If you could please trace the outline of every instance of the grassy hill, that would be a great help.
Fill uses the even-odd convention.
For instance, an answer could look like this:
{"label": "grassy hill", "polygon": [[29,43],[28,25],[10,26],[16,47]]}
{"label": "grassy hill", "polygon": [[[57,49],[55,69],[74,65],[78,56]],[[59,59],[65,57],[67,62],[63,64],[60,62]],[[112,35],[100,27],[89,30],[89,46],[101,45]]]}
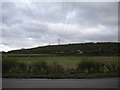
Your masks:
{"label": "grassy hill", "polygon": [[2,55],[2,65],[3,77],[12,78],[85,78],[106,77],[117,77],[120,70],[120,66],[118,62],[118,60],[120,53],[118,53],[119,48],[118,47],[120,44],[120,43],[114,42],[102,42],[100,43],[80,43],[76,44],[56,45],[52,45],[39,47],[28,49],[23,49],[10,51]]}
{"label": "grassy hill", "polygon": [[119,50],[118,45],[119,47],[120,43],[114,42],[102,42],[94,43],[90,42],[92,43],[80,43],[74,44],[58,45],[53,45],[38,47],[34,48],[26,49],[15,50],[7,52],[7,53],[12,54],[48,54],[55,55],[66,56],[66,55],[70,56],[70,55],[74,56],[78,55],[78,56],[82,55],[87,56],[85,55],[92,56],[107,56],[120,55],[118,52],[118,48]]}

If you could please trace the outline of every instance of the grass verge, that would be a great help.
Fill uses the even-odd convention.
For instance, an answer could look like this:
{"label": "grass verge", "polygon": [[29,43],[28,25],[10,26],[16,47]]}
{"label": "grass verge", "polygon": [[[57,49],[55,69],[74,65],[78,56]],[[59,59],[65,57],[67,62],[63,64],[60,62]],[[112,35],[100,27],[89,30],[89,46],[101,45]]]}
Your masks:
{"label": "grass verge", "polygon": [[8,74],[3,74],[3,78],[40,78],[55,79],[74,79],[89,78],[105,78],[114,77],[118,77],[118,73],[97,73],[93,74],[95,73],[90,74],[86,73],[76,74],[55,74],[41,75],[29,74],[25,74],[11,73],[6,73]]}

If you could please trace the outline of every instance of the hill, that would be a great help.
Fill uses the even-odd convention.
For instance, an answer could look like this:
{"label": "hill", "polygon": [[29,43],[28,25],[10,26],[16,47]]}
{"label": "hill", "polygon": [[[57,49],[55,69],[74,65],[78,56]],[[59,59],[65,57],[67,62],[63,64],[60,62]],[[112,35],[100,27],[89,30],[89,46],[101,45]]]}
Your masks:
{"label": "hill", "polygon": [[38,47],[27,49],[13,50],[6,53],[11,54],[51,54],[64,56],[65,55],[73,55],[71,56],[78,55],[84,55],[99,56],[107,56],[120,55],[120,53],[118,51],[119,48],[118,47],[120,44],[120,43],[116,42],[99,42],[95,43],[89,42],[91,43],[81,43],[73,44],[57,45],[53,45]]}

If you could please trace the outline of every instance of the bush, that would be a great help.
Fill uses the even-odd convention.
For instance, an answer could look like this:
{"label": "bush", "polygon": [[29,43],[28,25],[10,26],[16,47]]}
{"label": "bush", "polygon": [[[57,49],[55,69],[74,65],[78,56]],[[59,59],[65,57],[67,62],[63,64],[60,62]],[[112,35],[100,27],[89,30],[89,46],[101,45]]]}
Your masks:
{"label": "bush", "polygon": [[94,68],[95,70],[95,63],[89,60],[82,60],[82,61],[78,63],[77,67],[76,71],[77,69],[77,72],[86,73],[91,73],[95,71]]}
{"label": "bush", "polygon": [[105,64],[102,62],[95,62],[94,71],[94,72],[99,73],[100,73],[104,72],[105,68]]}
{"label": "bush", "polygon": [[63,66],[58,64],[54,62],[53,64],[49,64],[48,67],[47,72],[50,73],[64,73],[64,69]]}
{"label": "bush", "polygon": [[17,70],[18,68],[19,72],[23,72],[21,73],[25,72],[23,73],[27,72],[27,63],[22,62],[18,62],[17,66]]}
{"label": "bush", "polygon": [[73,74],[76,73],[76,69],[69,67],[67,67],[65,71],[65,73],[69,74]]}
{"label": "bush", "polygon": [[96,62],[91,60],[85,59],[87,60],[82,60],[82,61],[78,63],[77,68],[76,67],[77,72],[84,73],[100,73],[104,72],[104,67],[105,69],[104,65],[105,66],[103,62]]}
{"label": "bush", "polygon": [[28,64],[27,71],[27,73],[32,73],[33,71],[33,64],[29,63],[31,64]]}
{"label": "bush", "polygon": [[38,61],[40,62],[29,63],[19,62],[14,58],[3,57],[3,61],[2,63],[3,69],[2,67],[3,71],[3,74],[25,74],[38,75],[42,74],[40,75],[58,75],[58,76],[62,74],[67,75],[67,74],[70,75],[78,74],[78,75],[82,73],[82,74],[87,75],[87,74],[91,74],[96,73],[94,74],[100,73],[104,73],[108,72],[113,73],[113,72],[115,73],[119,72],[120,66],[120,65],[117,64],[119,63],[112,61],[114,62],[102,63],[104,62],[90,60],[89,58],[85,58],[80,62],[78,63],[76,68],[72,68],[72,67],[65,68],[61,65],[56,63],[56,62],[51,63],[53,64],[48,64],[45,62],[44,61],[42,62]]}
{"label": "bush", "polygon": [[17,60],[13,59],[15,58],[10,58],[4,57],[2,59],[2,71],[3,73],[7,73],[11,72],[16,69],[18,63]]}
{"label": "bush", "polygon": [[47,71],[47,67],[48,69],[47,64],[46,62],[36,62],[32,64],[31,68],[33,73],[40,74],[48,72]]}
{"label": "bush", "polygon": [[109,73],[110,72],[118,72],[119,70],[119,65],[116,63],[110,62],[112,63],[108,63],[107,62],[106,67]]}

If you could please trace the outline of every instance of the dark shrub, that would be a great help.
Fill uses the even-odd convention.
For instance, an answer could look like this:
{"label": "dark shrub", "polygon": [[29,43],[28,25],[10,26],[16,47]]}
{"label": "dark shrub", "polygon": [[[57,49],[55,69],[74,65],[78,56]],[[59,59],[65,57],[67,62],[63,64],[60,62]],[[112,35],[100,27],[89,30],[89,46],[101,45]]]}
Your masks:
{"label": "dark shrub", "polygon": [[33,73],[33,69],[34,67],[30,62],[27,67],[27,72],[29,73]]}
{"label": "dark shrub", "polygon": [[86,73],[90,73],[94,72],[95,64],[93,61],[87,60],[82,60],[82,61],[78,63],[77,68],[76,67],[77,72]]}
{"label": "dark shrub", "polygon": [[22,62],[18,62],[17,66],[17,70],[18,68],[19,72],[21,72],[24,73],[22,72],[26,73],[27,71],[27,63]]}
{"label": "dark shrub", "polygon": [[17,60],[13,58],[3,57],[2,60],[2,71],[3,73],[7,73],[11,72],[16,69],[18,63]]}
{"label": "dark shrub", "polygon": [[60,65],[54,62],[53,64],[49,64],[48,67],[47,71],[49,72],[47,73],[64,73],[64,67],[63,69],[62,65]]}
{"label": "dark shrub", "polygon": [[48,67],[46,62],[36,62],[31,65],[33,65],[32,68],[32,72],[36,73],[37,74],[43,74],[47,72],[47,69]]}
{"label": "dark shrub", "polygon": [[74,68],[68,67],[65,69],[65,73],[72,74],[76,73],[76,70]]}
{"label": "dark shrub", "polygon": [[105,64],[102,62],[95,61],[91,60],[88,59],[90,58],[85,58],[87,59],[84,59],[80,62],[79,62],[77,66],[76,71],[82,73],[100,73],[104,72],[105,68]]}
{"label": "dark shrub", "polygon": [[119,65],[116,63],[110,62],[112,63],[108,63],[107,62],[106,67],[108,70],[108,72],[118,72],[119,70]]}
{"label": "dark shrub", "polygon": [[94,72],[100,73],[104,72],[105,66],[106,65],[102,62],[95,62],[94,67]]}

